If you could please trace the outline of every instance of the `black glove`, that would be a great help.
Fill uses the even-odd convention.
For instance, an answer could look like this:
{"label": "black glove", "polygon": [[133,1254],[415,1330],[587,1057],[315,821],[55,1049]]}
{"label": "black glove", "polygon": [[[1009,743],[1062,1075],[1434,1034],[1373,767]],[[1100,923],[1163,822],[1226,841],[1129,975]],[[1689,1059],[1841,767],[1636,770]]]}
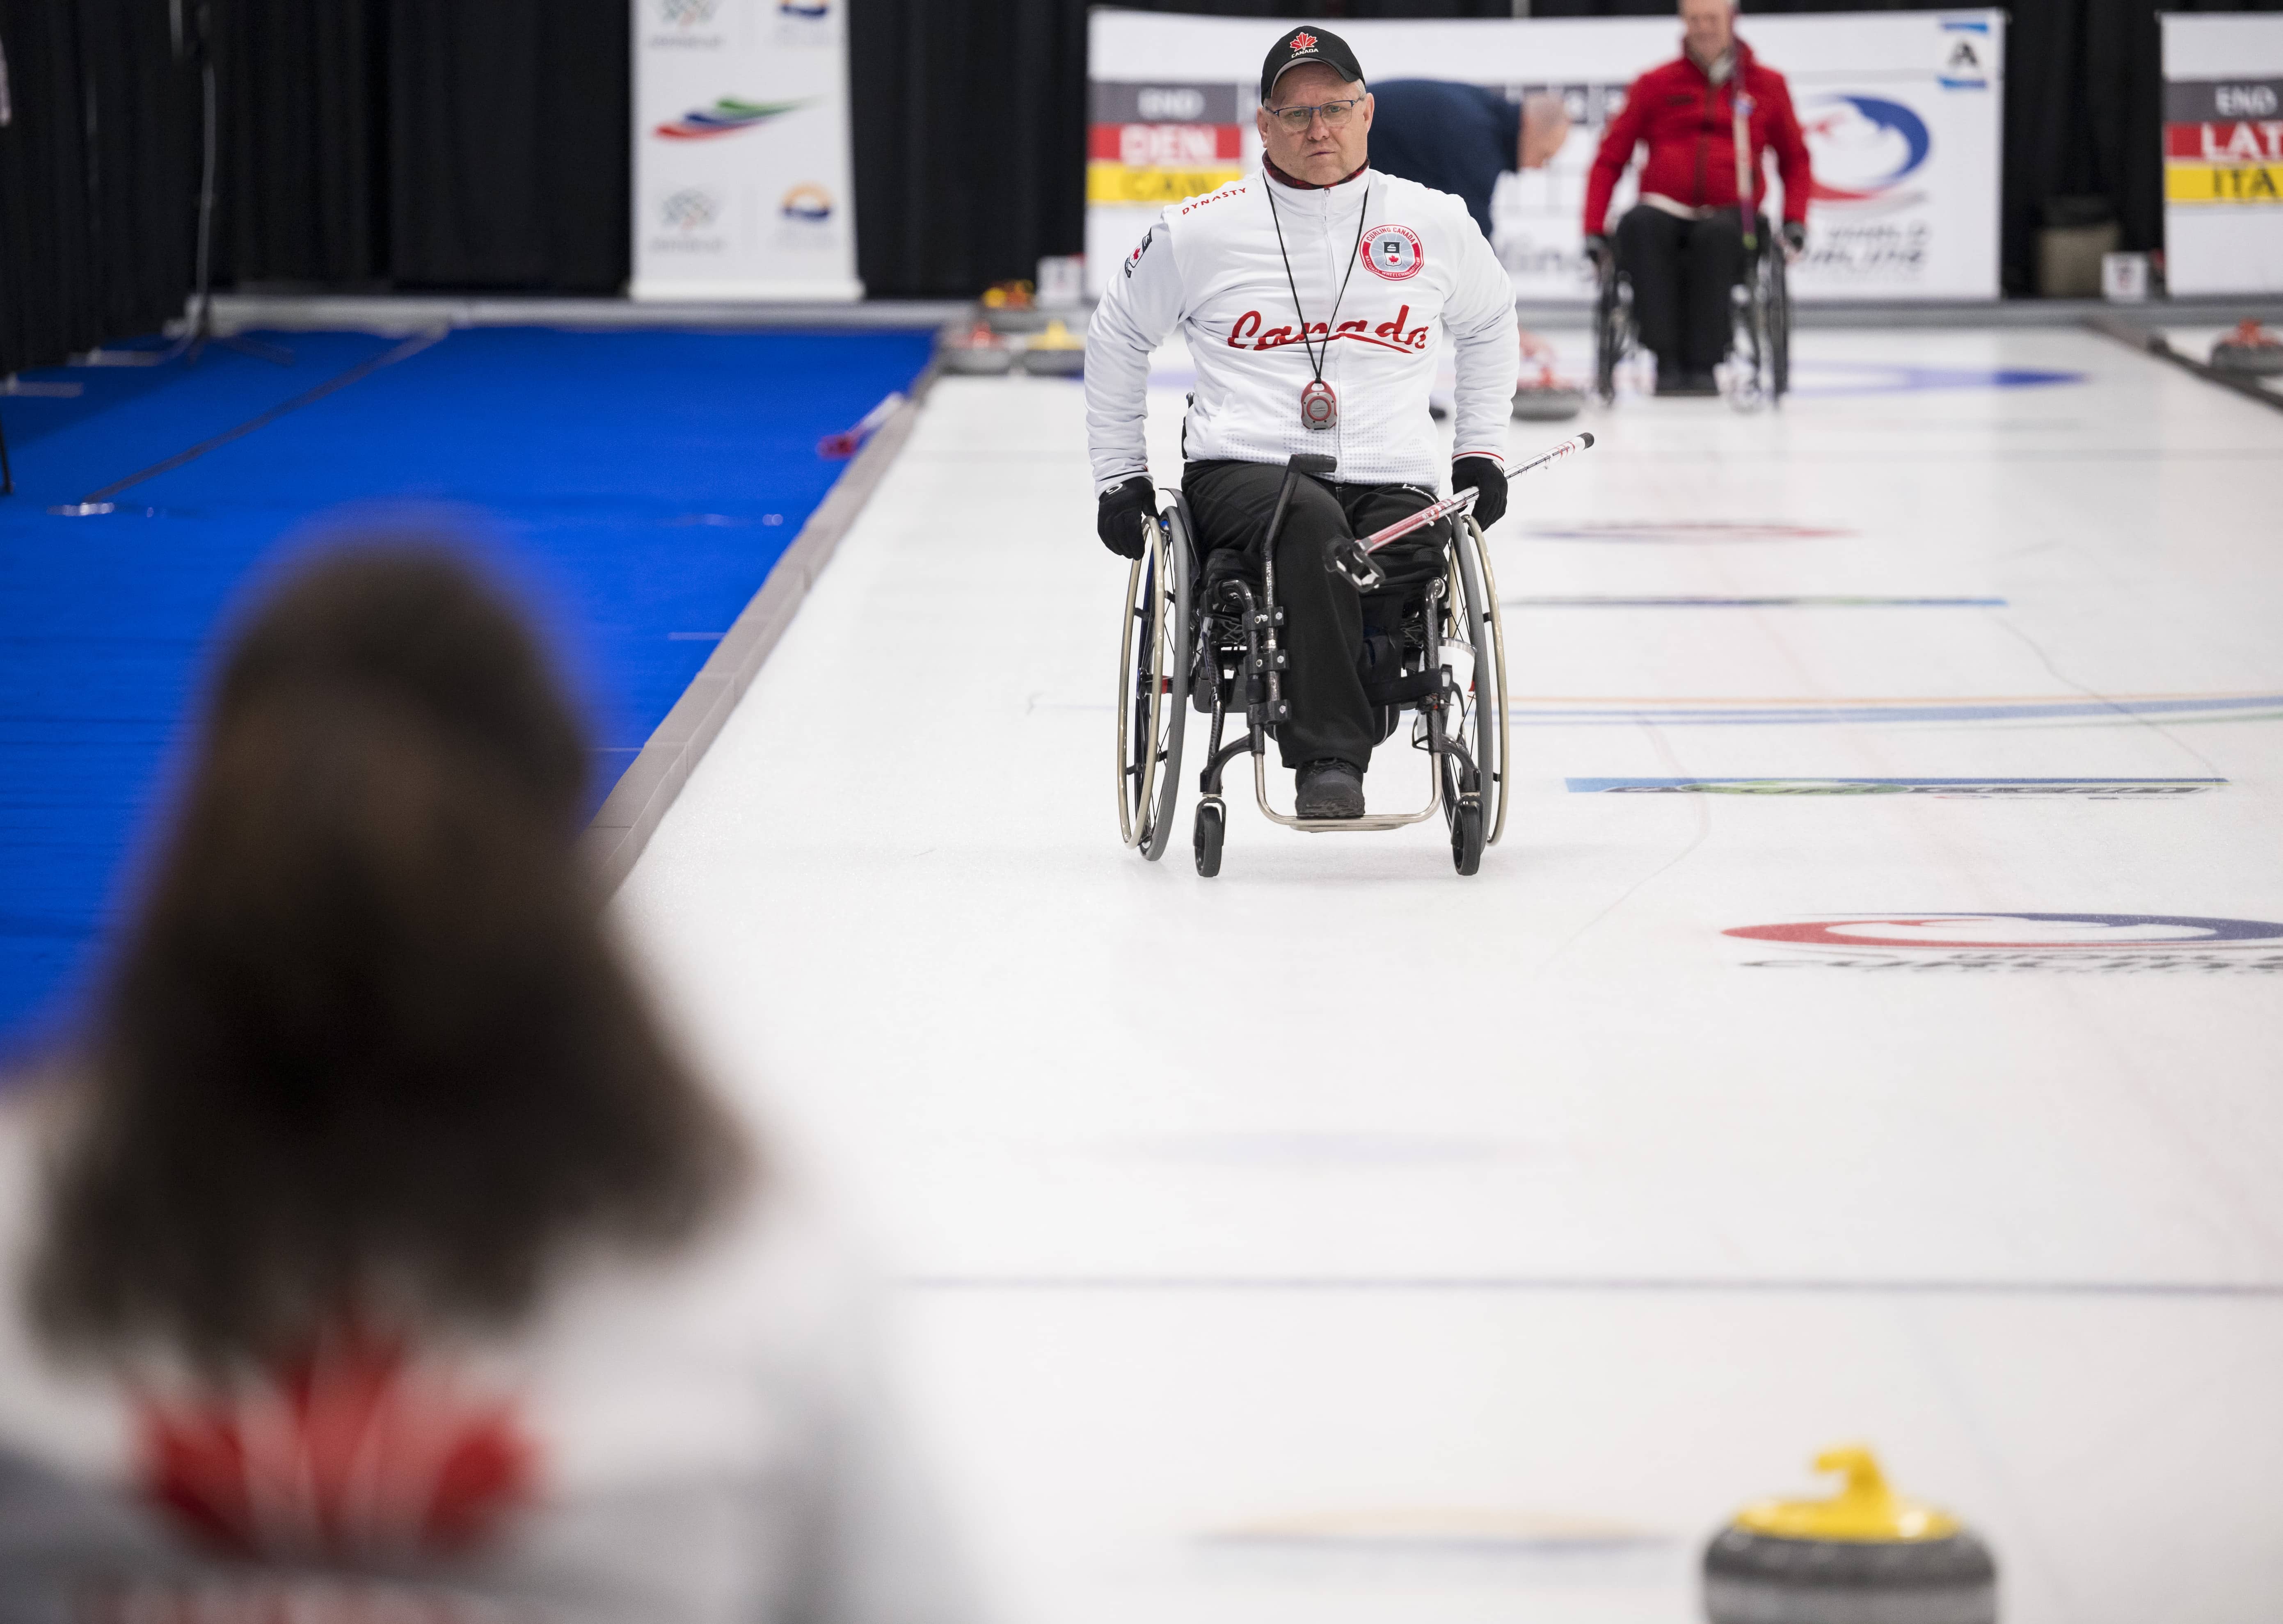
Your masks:
{"label": "black glove", "polygon": [[1486,531],[1504,515],[1507,508],[1507,479],[1501,466],[1491,458],[1481,456],[1464,456],[1454,460],[1452,469],[1452,487],[1454,493],[1472,486],[1479,493],[1471,515],[1478,525]]}
{"label": "black glove", "polygon": [[1139,559],[1144,551],[1145,539],[1142,525],[1144,521],[1154,524],[1158,508],[1151,479],[1146,474],[1134,476],[1101,493],[1098,499],[1097,532],[1106,548],[1114,554],[1128,559]]}
{"label": "black glove", "polygon": [[1803,252],[1806,242],[1806,228],[1804,221],[1786,220],[1780,227],[1781,240],[1790,253],[1796,255]]}
{"label": "black glove", "polygon": [[1610,240],[1605,234],[1587,235],[1584,239],[1584,249],[1598,270],[1605,274],[1614,261],[1614,253]]}

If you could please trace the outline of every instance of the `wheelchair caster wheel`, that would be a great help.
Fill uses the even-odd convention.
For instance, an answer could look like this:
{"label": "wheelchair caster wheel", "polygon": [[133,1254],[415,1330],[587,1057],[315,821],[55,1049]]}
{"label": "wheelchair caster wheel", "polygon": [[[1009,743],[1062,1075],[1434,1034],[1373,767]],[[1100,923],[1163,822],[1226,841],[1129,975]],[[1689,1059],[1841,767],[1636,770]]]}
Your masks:
{"label": "wheelchair caster wheel", "polygon": [[1468,801],[1453,805],[1450,820],[1451,843],[1455,870],[1461,876],[1471,876],[1478,872],[1484,847],[1484,835],[1483,812],[1479,801]]}
{"label": "wheelchair caster wheel", "polygon": [[1196,811],[1194,829],[1194,851],[1196,871],[1201,877],[1212,877],[1218,874],[1220,866],[1225,820],[1224,807],[1220,802],[1210,799],[1200,802]]}

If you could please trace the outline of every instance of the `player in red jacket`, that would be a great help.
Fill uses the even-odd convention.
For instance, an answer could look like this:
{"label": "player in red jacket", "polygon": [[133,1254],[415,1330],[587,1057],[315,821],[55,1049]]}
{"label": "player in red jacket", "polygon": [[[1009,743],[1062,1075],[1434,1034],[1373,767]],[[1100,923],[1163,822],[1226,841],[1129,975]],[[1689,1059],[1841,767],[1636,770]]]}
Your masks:
{"label": "player in red jacket", "polygon": [[[1679,0],[1685,34],[1683,57],[1637,78],[1605,134],[1591,170],[1583,219],[1588,252],[1604,264],[1610,251],[1606,221],[1612,193],[1640,144],[1648,147],[1640,180],[1640,199],[1617,227],[1617,253],[1632,283],[1634,307],[1643,345],[1658,357],[1658,394],[1714,394],[1712,369],[1728,353],[1730,291],[1746,266],[1738,184],[1742,172],[1756,213],[1766,196],[1765,155],[1773,149],[1783,184],[1782,242],[1792,255],[1803,246],[1812,178],[1809,155],[1782,75],[1759,64],[1734,32],[1735,0]],[[1749,160],[1740,160],[1739,125]]]}

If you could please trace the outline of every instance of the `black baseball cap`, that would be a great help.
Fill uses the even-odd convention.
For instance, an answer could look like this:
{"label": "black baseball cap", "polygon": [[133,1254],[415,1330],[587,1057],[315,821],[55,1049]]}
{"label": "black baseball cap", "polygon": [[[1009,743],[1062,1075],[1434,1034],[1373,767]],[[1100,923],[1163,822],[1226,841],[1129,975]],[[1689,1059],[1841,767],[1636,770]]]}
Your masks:
{"label": "black baseball cap", "polygon": [[1347,82],[1360,82],[1364,76],[1353,52],[1344,41],[1325,29],[1304,27],[1292,29],[1271,48],[1264,62],[1260,84],[1260,101],[1267,105],[1276,80],[1290,67],[1309,62],[1319,62],[1335,70]]}

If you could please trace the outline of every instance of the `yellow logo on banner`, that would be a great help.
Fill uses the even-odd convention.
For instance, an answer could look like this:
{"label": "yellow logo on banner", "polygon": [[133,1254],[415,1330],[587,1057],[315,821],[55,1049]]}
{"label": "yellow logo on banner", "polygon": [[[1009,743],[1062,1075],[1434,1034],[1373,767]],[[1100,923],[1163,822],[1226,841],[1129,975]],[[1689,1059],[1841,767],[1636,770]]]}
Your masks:
{"label": "yellow logo on banner", "polygon": [[2283,204],[2283,165],[2223,165],[2174,162],[2166,165],[2166,201],[2174,205]]}
{"label": "yellow logo on banner", "polygon": [[1235,166],[1223,168],[1176,168],[1134,167],[1114,162],[1094,161],[1087,166],[1087,201],[1096,204],[1165,204],[1208,192],[1243,176],[1243,169]]}

